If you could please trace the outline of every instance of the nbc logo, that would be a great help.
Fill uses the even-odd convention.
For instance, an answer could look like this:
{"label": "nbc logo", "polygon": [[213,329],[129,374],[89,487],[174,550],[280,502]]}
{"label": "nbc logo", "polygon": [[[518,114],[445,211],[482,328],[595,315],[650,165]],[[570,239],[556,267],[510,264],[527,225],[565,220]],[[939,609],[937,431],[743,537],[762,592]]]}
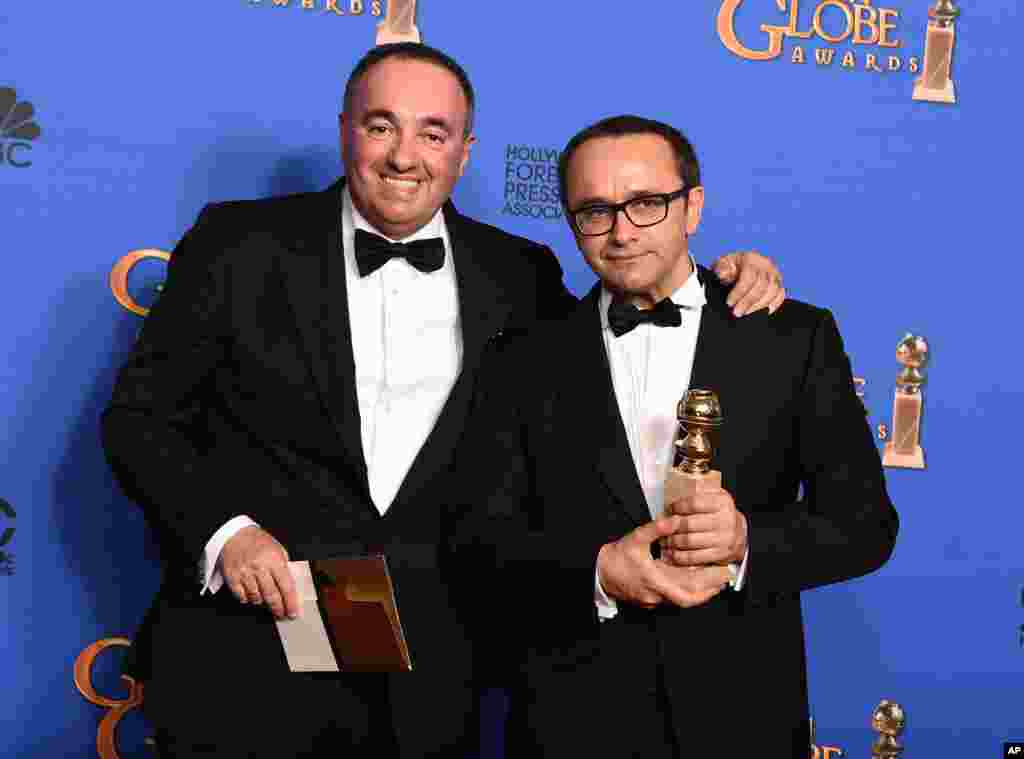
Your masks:
{"label": "nbc logo", "polygon": [[32,104],[24,101],[18,103],[16,91],[8,87],[0,87],[0,167],[7,165],[16,168],[27,168],[33,164],[24,155],[32,149],[31,143],[41,135],[41,129],[34,120],[35,113]]}

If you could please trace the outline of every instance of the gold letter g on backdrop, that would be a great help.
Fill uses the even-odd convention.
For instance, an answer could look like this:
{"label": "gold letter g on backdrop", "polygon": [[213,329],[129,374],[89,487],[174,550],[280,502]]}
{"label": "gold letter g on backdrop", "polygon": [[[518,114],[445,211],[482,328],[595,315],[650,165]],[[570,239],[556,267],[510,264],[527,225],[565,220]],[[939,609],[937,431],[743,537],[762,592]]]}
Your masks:
{"label": "gold letter g on backdrop", "polygon": [[146,258],[155,258],[166,262],[171,258],[169,253],[156,249],[140,249],[129,253],[117,261],[111,271],[109,280],[112,293],[119,304],[126,309],[141,316],[146,316],[149,310],[135,302],[128,293],[127,287],[128,283],[128,276],[130,272],[138,262]]}
{"label": "gold letter g on backdrop", "polygon": [[[735,15],[743,0],[724,0],[719,12],[717,20],[717,30],[724,46],[739,57],[749,60],[771,60],[781,55],[783,38],[787,32],[795,31],[795,23],[798,6],[798,0],[792,0],[791,18],[790,25],[786,27],[774,26],[762,24],[760,30],[769,34],[769,44],[766,50],[753,50],[744,46],[737,37],[735,29]],[[786,10],[787,0],[776,0],[777,5],[782,12]]]}

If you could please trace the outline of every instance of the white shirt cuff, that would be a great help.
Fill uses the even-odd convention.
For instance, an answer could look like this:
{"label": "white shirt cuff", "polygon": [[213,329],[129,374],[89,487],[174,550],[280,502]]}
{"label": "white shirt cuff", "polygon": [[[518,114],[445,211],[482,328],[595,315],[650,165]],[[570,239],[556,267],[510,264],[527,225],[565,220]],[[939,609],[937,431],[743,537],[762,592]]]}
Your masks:
{"label": "white shirt cuff", "polygon": [[203,583],[201,594],[218,592],[224,583],[224,579],[220,571],[218,561],[224,545],[236,534],[242,529],[249,526],[258,526],[252,519],[245,515],[240,515],[231,519],[219,528],[207,543],[199,564],[199,575]]}
{"label": "white shirt cuff", "polygon": [[729,566],[734,569],[735,573],[734,578],[730,580],[730,587],[735,591],[741,591],[746,577],[749,555],[749,546],[745,552],[742,563],[738,565],[734,563]]}
{"label": "white shirt cuff", "polygon": [[605,591],[601,585],[597,568],[595,566],[595,580],[594,601],[596,606],[599,619],[602,622],[615,617],[618,613],[618,609],[616,601],[607,595]]}

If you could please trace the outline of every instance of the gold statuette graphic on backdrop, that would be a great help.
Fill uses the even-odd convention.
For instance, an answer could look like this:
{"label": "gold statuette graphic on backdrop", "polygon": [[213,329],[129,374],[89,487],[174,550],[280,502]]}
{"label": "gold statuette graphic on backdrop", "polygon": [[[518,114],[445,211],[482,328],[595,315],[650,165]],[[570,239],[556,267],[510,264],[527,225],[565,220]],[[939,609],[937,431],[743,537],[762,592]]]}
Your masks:
{"label": "gold statuette graphic on backdrop", "polygon": [[421,36],[415,23],[416,7],[416,0],[389,0],[385,20],[378,25],[376,36],[376,44],[380,45],[404,42],[421,42]]}
{"label": "gold statuette graphic on backdrop", "polygon": [[921,369],[928,360],[929,349],[925,337],[908,334],[898,343],[896,353],[897,359],[904,367],[897,377],[890,441],[885,444],[883,462],[885,466],[921,469],[925,467],[923,450],[920,445],[920,427],[922,411],[922,385],[925,379]]}
{"label": "gold statuette graphic on backdrop", "polygon": [[916,80],[912,98],[916,100],[944,103],[955,103],[956,99],[954,83],[951,78],[951,70],[952,58],[955,46],[955,21],[960,12],[952,0],[937,0],[936,5],[929,10],[929,22],[927,27],[923,71],[920,77]]}
{"label": "gold statuette graphic on backdrop", "polygon": [[872,746],[871,755],[874,759],[897,759],[905,748],[898,740],[898,736],[902,734],[906,725],[906,716],[903,707],[894,701],[883,699],[873,711],[871,721],[872,729],[879,734]]}
{"label": "gold statuette graphic on backdrop", "polygon": [[665,491],[665,503],[670,504],[684,497],[711,490],[721,489],[721,473],[710,469],[710,463],[714,453],[713,443],[709,433],[720,428],[723,422],[722,412],[718,397],[712,390],[691,389],[677,405],[680,438],[675,443],[677,449],[675,465],[668,472]]}

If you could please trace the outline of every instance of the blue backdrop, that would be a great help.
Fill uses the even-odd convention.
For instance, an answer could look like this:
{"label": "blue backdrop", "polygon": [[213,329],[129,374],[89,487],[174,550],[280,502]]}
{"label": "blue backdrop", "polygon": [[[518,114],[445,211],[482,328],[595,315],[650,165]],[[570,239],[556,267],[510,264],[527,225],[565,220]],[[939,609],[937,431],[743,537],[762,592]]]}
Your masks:
{"label": "blue backdrop", "polygon": [[[1020,164],[1019,69],[1009,50],[1019,39],[1022,13],[1016,0],[963,3],[954,62],[957,105],[912,101],[913,58],[922,58],[929,0],[884,0],[899,47],[824,41],[811,27],[816,12],[827,35],[843,36],[845,11],[870,18],[869,2],[803,0],[796,13],[804,38],[787,36],[775,60],[748,61],[727,50],[715,27],[722,2],[453,2],[422,0],[417,19],[425,41],[453,53],[469,70],[479,93],[478,142],[454,197],[461,211],[554,246],[573,290],[581,294],[593,283],[558,211],[551,168],[557,152],[576,129],[607,114],[634,112],[673,122],[693,138],[703,163],[708,204],[694,252],[704,264],[729,249],[756,247],[780,261],[792,296],[834,309],[857,375],[864,377],[871,425],[891,422],[896,342],[910,329],[932,344],[922,428],[927,470],[886,470],[902,528],[892,562],[874,576],[806,594],[811,697],[820,743],[845,747],[848,756],[868,756],[870,711],[883,696],[900,701],[909,713],[905,742],[916,757],[994,757],[1004,739],[1024,737],[1021,695],[1024,568],[1016,538],[1022,531],[1015,441],[1024,409],[1014,337],[1024,270],[1015,249]],[[6,618],[1,626],[8,722],[0,735],[0,750],[13,757],[91,756],[100,710],[84,701],[71,686],[71,666],[78,651],[97,638],[132,632],[157,585],[157,557],[138,511],[116,491],[99,449],[97,419],[140,320],[114,302],[107,280],[113,263],[134,249],[171,249],[207,201],[322,188],[339,173],[336,120],[343,83],[356,59],[372,44],[381,3],[319,0],[186,0],[174,3],[5,3],[0,17],[0,192],[0,356],[0,436],[2,461],[0,530],[16,528],[4,546]],[[737,35],[751,50],[769,47],[760,24],[786,24],[784,0],[725,0],[735,6]],[[131,292],[140,301],[151,299],[163,265],[149,260],[132,271]],[[136,717],[126,725],[123,755],[141,755],[142,724]],[[112,661],[97,676],[102,691],[117,693]],[[831,65],[817,63],[815,50],[835,49]]]}

